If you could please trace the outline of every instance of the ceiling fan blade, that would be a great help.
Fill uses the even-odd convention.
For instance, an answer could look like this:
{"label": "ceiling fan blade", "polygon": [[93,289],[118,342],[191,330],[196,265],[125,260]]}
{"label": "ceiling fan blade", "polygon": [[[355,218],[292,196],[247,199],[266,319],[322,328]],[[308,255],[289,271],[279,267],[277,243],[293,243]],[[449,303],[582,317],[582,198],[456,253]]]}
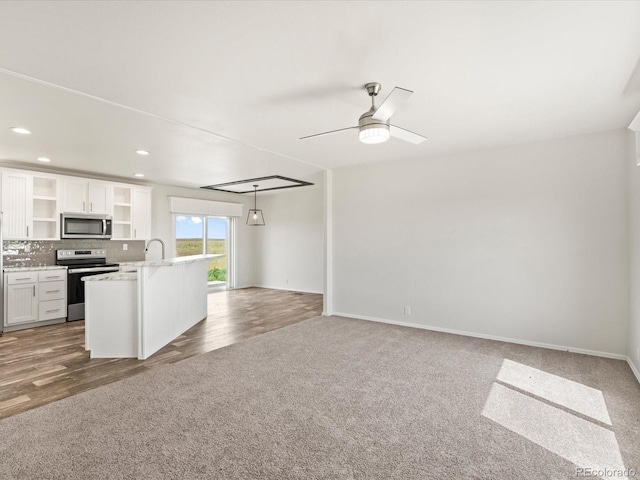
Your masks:
{"label": "ceiling fan blade", "polygon": [[423,136],[402,128],[394,125],[390,125],[390,135],[396,138],[407,141],[414,144],[419,144],[428,138]]}
{"label": "ceiling fan blade", "polygon": [[413,92],[409,90],[398,87],[395,87],[378,108],[372,117],[374,120],[387,121],[392,116],[394,112],[402,106]]}
{"label": "ceiling fan blade", "polygon": [[355,129],[360,128],[357,126],[352,126],[354,127],[349,127],[331,131],[324,132],[316,134],[305,136],[300,138],[300,140],[319,136],[334,133],[351,129]]}

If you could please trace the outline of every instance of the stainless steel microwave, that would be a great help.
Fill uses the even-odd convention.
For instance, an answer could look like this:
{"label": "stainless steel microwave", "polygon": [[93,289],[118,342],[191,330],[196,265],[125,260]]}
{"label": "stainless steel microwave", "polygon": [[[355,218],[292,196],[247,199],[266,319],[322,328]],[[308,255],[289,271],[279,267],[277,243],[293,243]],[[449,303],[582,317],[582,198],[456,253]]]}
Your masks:
{"label": "stainless steel microwave", "polygon": [[112,218],[106,215],[90,215],[70,213],[61,213],[61,239],[110,239],[112,236]]}

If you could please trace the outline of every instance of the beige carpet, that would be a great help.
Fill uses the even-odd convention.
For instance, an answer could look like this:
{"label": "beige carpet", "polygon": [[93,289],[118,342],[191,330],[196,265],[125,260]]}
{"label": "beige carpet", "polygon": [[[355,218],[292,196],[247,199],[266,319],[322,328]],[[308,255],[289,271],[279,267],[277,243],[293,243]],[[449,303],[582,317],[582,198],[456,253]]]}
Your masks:
{"label": "beige carpet", "polygon": [[625,362],[349,319],[319,317],[212,352],[106,386],[0,421],[0,479],[305,479],[441,479],[446,478],[545,479],[575,478],[579,470],[640,468],[640,387]]}

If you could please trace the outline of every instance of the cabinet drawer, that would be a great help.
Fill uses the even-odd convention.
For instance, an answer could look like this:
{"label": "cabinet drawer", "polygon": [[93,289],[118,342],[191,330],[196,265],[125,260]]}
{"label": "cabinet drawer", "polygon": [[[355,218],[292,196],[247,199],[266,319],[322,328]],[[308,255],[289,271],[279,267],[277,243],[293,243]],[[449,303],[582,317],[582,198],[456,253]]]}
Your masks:
{"label": "cabinet drawer", "polygon": [[60,270],[47,270],[38,272],[38,276],[39,282],[50,282],[64,280],[68,274],[65,268]]}
{"label": "cabinet drawer", "polygon": [[58,281],[54,282],[53,281],[49,282],[38,283],[38,297],[41,302],[44,301],[61,299],[66,301],[66,286],[64,281]]}
{"label": "cabinet drawer", "polygon": [[35,283],[38,281],[38,272],[34,271],[29,271],[25,272],[13,272],[7,273],[7,284],[10,285],[14,284]]}
{"label": "cabinet drawer", "polygon": [[63,299],[59,300],[40,301],[39,305],[39,313],[38,320],[42,321],[65,317],[67,316],[66,301]]}

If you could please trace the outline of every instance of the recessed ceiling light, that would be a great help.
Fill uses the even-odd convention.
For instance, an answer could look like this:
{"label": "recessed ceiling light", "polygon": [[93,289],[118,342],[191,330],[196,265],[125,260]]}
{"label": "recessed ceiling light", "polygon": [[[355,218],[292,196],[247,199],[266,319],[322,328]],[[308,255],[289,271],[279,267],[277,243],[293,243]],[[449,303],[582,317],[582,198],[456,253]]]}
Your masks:
{"label": "recessed ceiling light", "polygon": [[12,127],[10,130],[15,133],[26,135],[31,134],[31,131],[25,128],[21,127]]}
{"label": "recessed ceiling light", "polygon": [[145,150],[136,150],[136,152],[138,155],[145,156],[149,155],[150,152]]}
{"label": "recessed ceiling light", "polygon": [[37,159],[38,161],[46,163],[51,162],[51,159],[44,157],[38,157]]}
{"label": "recessed ceiling light", "polygon": [[140,173],[134,173],[133,175],[136,177],[144,177],[144,174]]}

